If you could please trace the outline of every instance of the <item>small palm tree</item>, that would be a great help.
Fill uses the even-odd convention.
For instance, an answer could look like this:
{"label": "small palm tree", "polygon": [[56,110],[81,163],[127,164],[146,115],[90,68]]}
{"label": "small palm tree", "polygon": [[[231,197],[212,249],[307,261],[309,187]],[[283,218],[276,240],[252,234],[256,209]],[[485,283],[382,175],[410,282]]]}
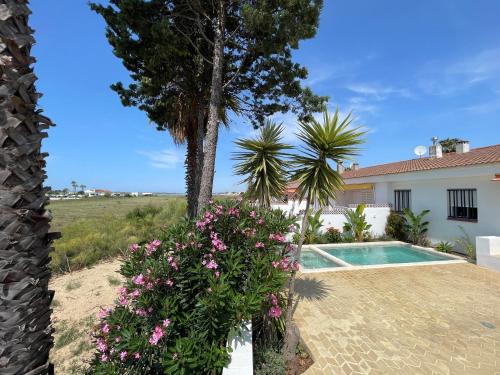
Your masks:
{"label": "small palm tree", "polygon": [[272,198],[278,197],[282,196],[286,186],[287,178],[287,168],[289,164],[285,159],[287,155],[285,151],[292,148],[289,145],[282,143],[282,137],[283,127],[268,120],[261,129],[259,135],[254,139],[239,139],[234,142],[242,151],[235,153],[233,160],[239,161],[234,170],[237,175],[248,176],[241,182],[248,183],[248,194],[249,198],[257,200],[259,204],[265,207],[270,207]]}
{"label": "small palm tree", "polygon": [[73,180],[72,182],[71,180],[71,185],[73,189],[73,190],[75,194],[78,186],[78,183],[77,182]]}
{"label": "small palm tree", "polygon": [[[310,205],[313,200],[324,206],[328,204],[329,199],[335,199],[335,193],[343,187],[343,180],[339,173],[329,165],[330,161],[338,163],[358,155],[359,145],[363,143],[365,132],[360,129],[351,127],[352,120],[350,114],[340,121],[338,108],[332,118],[325,109],[323,116],[323,125],[315,120],[299,123],[299,132],[297,136],[304,144],[301,154],[292,156],[292,162],[295,167],[292,179],[298,182],[297,194],[299,195],[299,200],[306,199],[306,209],[302,219],[301,234],[295,255],[299,261],[306,230],[308,226],[308,216]],[[296,271],[293,271],[290,280],[286,316],[286,332],[283,352],[287,360],[291,360],[295,352],[295,331],[292,325],[293,311],[293,303]]]}
{"label": "small palm tree", "polygon": [[346,223],[344,225],[344,231],[349,232],[354,239],[358,242],[362,242],[365,238],[365,234],[371,229],[372,225],[367,223],[366,219],[366,215],[364,214],[365,204],[359,204],[354,211],[349,209],[345,211],[344,215],[346,219]]}
{"label": "small palm tree", "polygon": [[403,212],[406,220],[406,229],[408,233],[408,239],[413,243],[419,245],[425,244],[426,234],[428,230],[429,222],[424,220],[424,216],[428,214],[431,210],[424,210],[419,214],[417,215],[407,208],[405,208]]}

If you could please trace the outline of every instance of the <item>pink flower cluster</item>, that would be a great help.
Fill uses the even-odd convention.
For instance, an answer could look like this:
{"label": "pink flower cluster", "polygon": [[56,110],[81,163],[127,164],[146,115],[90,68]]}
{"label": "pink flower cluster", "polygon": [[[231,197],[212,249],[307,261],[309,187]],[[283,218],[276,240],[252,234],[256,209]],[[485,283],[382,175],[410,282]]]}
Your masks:
{"label": "pink flower cluster", "polygon": [[102,319],[108,316],[113,311],[112,307],[103,308],[101,307],[97,314],[96,314],[99,319]]}
{"label": "pink flower cluster", "polygon": [[160,339],[164,336],[165,332],[164,329],[166,329],[170,324],[170,320],[168,319],[163,320],[161,327],[160,324],[156,326],[151,336],[150,335],[149,343],[152,345],[157,345]]}
{"label": "pink flower cluster", "polygon": [[278,318],[281,316],[282,312],[281,308],[279,306],[277,297],[273,294],[269,294],[269,300],[271,304],[271,307],[268,312],[268,316],[272,318]]}
{"label": "pink flower cluster", "polygon": [[135,310],[135,314],[142,317],[146,317],[150,315],[152,313],[153,309],[152,307],[149,307],[147,310],[143,308],[139,308]]}
{"label": "pink flower cluster", "polygon": [[135,244],[130,244],[128,248],[131,253],[133,253],[137,252],[140,247],[138,244],[134,243]]}
{"label": "pink flower cluster", "polygon": [[177,271],[178,271],[179,268],[178,267],[177,263],[173,257],[174,256],[168,256],[167,259],[167,261],[172,268]]}
{"label": "pink flower cluster", "polygon": [[196,222],[196,227],[201,230],[205,230],[206,226],[207,227],[211,230],[212,226],[211,224],[217,220],[217,218],[212,212],[208,211],[206,211],[203,219]]}
{"label": "pink flower cluster", "polygon": [[223,251],[227,249],[227,247],[222,240],[218,238],[218,234],[217,233],[212,231],[210,234],[210,236],[212,244],[214,251]]}
{"label": "pink flower cluster", "polygon": [[278,268],[284,271],[287,271],[292,270],[296,271],[299,269],[299,265],[297,261],[292,260],[291,258],[285,257],[278,261],[274,261],[273,260],[272,265],[274,268]]}
{"label": "pink flower cluster", "polygon": [[265,247],[264,243],[259,241],[260,242],[256,242],[255,247],[256,248],[263,248]]}
{"label": "pink flower cluster", "polygon": [[159,240],[153,240],[153,241],[145,245],[145,252],[148,256],[155,252],[160,245],[161,245],[161,241]]}
{"label": "pink flower cluster", "polygon": [[138,289],[134,289],[134,290],[130,292],[127,287],[122,287],[118,289],[118,300],[120,305],[124,306],[128,305],[129,301],[137,299],[141,294],[141,291]]}
{"label": "pink flower cluster", "polygon": [[211,255],[210,253],[205,255],[202,261],[202,266],[203,264],[206,268],[216,270],[218,267],[218,265],[214,259],[212,253]]}
{"label": "pink flower cluster", "polygon": [[287,242],[286,238],[280,233],[273,233],[269,235],[269,239],[272,240],[283,243]]}
{"label": "pink flower cluster", "polygon": [[228,212],[229,216],[238,217],[239,217],[240,213],[240,210],[238,208],[232,207],[230,208],[229,208]]}

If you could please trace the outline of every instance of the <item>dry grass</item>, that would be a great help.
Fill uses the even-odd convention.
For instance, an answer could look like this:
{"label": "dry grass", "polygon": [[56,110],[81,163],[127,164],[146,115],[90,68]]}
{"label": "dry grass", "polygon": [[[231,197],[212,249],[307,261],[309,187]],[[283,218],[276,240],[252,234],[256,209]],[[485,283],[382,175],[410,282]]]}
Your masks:
{"label": "dry grass", "polygon": [[[89,334],[97,319],[96,314],[100,306],[107,306],[112,305],[116,297],[116,289],[122,281],[121,275],[117,273],[121,262],[117,261],[101,263],[92,268],[86,269],[57,277],[51,280],[50,288],[55,290],[55,299],[52,305],[54,311],[52,317],[55,330],[54,336],[55,344],[51,352],[51,360],[55,366],[56,374],[84,374],[86,363],[91,357],[94,349]],[[77,289],[68,288],[67,285],[80,285]]]}

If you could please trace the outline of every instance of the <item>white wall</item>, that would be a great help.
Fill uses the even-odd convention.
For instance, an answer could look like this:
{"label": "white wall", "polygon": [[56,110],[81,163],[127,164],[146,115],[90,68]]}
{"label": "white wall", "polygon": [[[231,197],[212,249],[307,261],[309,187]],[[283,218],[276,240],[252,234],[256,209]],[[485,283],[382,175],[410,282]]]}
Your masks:
{"label": "white wall", "polygon": [[[385,227],[390,211],[390,207],[367,207],[364,212],[365,214],[367,223],[372,225],[370,231],[373,236],[379,236],[385,234]],[[344,223],[346,222],[345,216],[342,214],[321,214],[321,220],[323,220],[323,224],[321,230],[323,232],[332,227],[342,231]]]}

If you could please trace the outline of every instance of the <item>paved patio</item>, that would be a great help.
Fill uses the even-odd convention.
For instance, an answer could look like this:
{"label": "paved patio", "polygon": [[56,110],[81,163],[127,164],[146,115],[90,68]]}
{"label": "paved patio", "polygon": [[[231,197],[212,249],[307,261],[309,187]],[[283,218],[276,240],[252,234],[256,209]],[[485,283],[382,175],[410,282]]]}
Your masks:
{"label": "paved patio", "polygon": [[303,274],[297,286],[302,297],[294,316],[305,343],[309,348],[315,362],[305,375],[326,374],[481,374],[485,375],[500,374],[500,273],[469,264],[376,269],[310,274]]}

